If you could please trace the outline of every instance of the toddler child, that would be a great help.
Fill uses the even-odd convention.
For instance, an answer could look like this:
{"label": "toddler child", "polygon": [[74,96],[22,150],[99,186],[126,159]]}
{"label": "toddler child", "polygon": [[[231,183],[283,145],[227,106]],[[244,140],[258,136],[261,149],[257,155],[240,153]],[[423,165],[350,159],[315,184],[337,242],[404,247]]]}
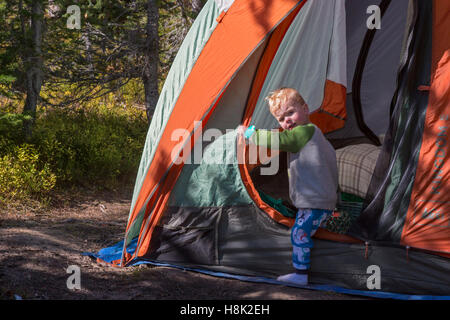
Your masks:
{"label": "toddler child", "polygon": [[[278,133],[267,130],[256,130],[249,138],[250,142],[264,147],[271,148],[272,135],[278,135],[276,147],[281,151],[288,151],[288,162],[289,192],[292,203],[298,210],[294,226],[291,231],[291,241],[293,246],[292,261],[296,272],[278,277],[279,281],[303,285],[308,284],[308,271],[310,267],[310,251],[313,246],[312,237],[322,222],[329,217],[335,208],[337,199],[338,179],[337,163],[335,150],[325,137],[319,128],[310,122],[308,106],[297,90],[290,88],[282,88],[273,92],[266,98],[270,111],[284,130]],[[243,134],[247,128],[241,125],[238,129],[239,134]]]}

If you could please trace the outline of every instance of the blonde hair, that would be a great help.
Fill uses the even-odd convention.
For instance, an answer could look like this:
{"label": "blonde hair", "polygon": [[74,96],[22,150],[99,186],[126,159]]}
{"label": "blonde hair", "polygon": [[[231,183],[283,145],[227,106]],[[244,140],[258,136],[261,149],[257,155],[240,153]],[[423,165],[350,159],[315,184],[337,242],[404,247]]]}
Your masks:
{"label": "blonde hair", "polygon": [[264,99],[268,102],[270,113],[274,114],[280,109],[282,104],[286,103],[288,101],[294,101],[299,103],[299,106],[307,104],[297,90],[290,88],[283,87],[272,92]]}

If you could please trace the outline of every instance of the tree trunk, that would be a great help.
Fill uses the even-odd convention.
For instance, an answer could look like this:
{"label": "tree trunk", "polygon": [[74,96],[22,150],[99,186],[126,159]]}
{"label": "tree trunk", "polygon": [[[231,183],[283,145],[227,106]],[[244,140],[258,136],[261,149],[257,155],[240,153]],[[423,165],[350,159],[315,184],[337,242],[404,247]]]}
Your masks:
{"label": "tree trunk", "polygon": [[146,36],[146,43],[144,55],[145,57],[145,61],[143,73],[143,79],[145,95],[145,102],[148,121],[150,121],[156,106],[159,96],[158,86],[159,64],[159,42],[158,27],[159,15],[157,1],[155,0],[147,0],[147,13]]}
{"label": "tree trunk", "polygon": [[195,14],[195,16],[197,16],[201,10],[204,4],[202,0],[192,0],[191,4],[192,10]]}
{"label": "tree trunk", "polygon": [[83,30],[81,37],[81,38],[84,43],[86,55],[86,59],[88,64],[88,71],[93,72],[94,69],[92,57],[92,47],[91,42],[89,38],[89,33],[85,30]]}
{"label": "tree trunk", "polygon": [[26,91],[27,95],[23,111],[23,113],[32,117],[32,119],[24,122],[24,129],[26,138],[29,139],[32,134],[32,129],[36,115],[36,110],[42,84],[42,53],[41,49],[43,28],[43,9],[42,0],[33,0],[32,5],[31,28],[31,32],[32,36],[27,54],[26,63]]}

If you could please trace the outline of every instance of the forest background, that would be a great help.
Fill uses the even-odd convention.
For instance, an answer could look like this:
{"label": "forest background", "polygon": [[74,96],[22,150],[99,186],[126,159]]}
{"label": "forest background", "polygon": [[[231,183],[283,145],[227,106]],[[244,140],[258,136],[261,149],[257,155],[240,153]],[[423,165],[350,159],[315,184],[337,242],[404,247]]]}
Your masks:
{"label": "forest background", "polygon": [[32,210],[48,208],[59,193],[75,193],[79,190],[102,190],[106,192],[133,187],[148,127],[161,89],[171,64],[190,26],[206,0],[0,0],[0,208],[26,207]]}

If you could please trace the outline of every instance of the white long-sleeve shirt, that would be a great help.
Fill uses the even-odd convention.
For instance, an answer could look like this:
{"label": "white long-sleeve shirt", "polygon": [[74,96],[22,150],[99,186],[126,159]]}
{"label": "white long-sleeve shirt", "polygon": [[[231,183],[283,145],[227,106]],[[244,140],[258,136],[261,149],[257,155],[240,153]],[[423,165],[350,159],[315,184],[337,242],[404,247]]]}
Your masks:
{"label": "white long-sleeve shirt", "polygon": [[266,130],[256,130],[254,134],[250,137],[250,141],[256,144],[270,148],[288,152],[288,163],[289,191],[291,200],[294,206],[298,208],[308,208],[334,210],[337,202],[338,178],[338,170],[335,150],[325,137],[318,127],[311,123],[304,125],[300,125],[290,130],[286,130],[281,132],[277,132]]}

